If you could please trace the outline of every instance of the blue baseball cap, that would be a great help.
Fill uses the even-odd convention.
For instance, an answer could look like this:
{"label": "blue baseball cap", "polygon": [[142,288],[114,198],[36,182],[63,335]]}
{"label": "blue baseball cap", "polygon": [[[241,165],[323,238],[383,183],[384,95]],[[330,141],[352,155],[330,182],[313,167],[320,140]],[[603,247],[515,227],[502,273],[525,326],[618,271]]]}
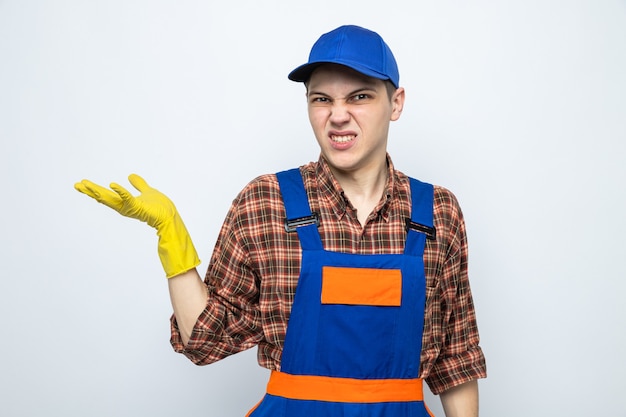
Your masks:
{"label": "blue baseball cap", "polygon": [[361,27],[352,25],[345,25],[324,34],[314,43],[309,56],[309,61],[293,70],[288,76],[290,80],[298,82],[306,82],[314,70],[320,65],[330,63],[343,65],[367,76],[383,80],[390,80],[395,87],[399,88],[399,73],[396,61],[389,47],[378,33]]}

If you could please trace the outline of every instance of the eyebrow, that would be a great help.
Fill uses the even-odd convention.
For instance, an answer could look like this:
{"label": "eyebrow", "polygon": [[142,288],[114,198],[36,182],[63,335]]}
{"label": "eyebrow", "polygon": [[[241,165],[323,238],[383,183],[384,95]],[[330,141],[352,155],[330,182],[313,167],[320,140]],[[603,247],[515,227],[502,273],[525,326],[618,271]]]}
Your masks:
{"label": "eyebrow", "polygon": [[[373,83],[363,86],[361,86],[352,91],[348,93],[345,97],[350,97],[356,94],[368,91],[376,91],[375,86]],[[330,95],[321,91],[313,90],[309,90],[307,95],[320,95],[330,97]]]}

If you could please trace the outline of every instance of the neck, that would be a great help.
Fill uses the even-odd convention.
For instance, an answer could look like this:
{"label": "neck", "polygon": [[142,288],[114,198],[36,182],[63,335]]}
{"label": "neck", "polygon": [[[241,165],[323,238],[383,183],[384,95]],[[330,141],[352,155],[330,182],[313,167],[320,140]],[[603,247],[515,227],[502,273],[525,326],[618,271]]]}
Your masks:
{"label": "neck", "polygon": [[345,194],[357,211],[357,216],[360,223],[364,225],[369,215],[376,206],[380,200],[387,182],[387,162],[385,158],[378,167],[366,171],[352,172],[348,172],[338,171],[331,168],[336,179],[342,188]]}

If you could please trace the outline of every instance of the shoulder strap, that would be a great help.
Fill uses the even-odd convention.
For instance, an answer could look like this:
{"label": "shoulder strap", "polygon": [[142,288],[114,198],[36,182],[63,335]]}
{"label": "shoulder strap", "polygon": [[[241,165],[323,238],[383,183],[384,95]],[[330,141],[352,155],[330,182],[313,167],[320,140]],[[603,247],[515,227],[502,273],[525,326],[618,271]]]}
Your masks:
{"label": "shoulder strap", "polygon": [[311,212],[306,191],[299,168],[295,168],[289,170],[280,172],[276,174],[278,181],[286,212],[285,228],[287,232],[297,232],[303,249],[312,250],[320,250],[323,248],[320,236],[317,228],[319,224],[319,214]]}
{"label": "shoulder strap", "polygon": [[434,189],[433,185],[409,178],[411,189],[411,219],[406,219],[407,235],[407,240],[405,246],[405,253],[410,255],[421,256],[423,255],[426,239],[436,239],[436,231],[434,227],[433,219]]}

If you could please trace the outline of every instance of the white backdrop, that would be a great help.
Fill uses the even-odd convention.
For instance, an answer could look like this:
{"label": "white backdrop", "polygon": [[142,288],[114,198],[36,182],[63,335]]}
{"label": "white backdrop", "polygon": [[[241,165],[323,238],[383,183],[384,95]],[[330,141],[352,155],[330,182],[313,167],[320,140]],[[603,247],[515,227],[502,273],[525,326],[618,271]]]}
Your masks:
{"label": "white backdrop", "polygon": [[[287,81],[286,73],[306,60],[309,48],[320,34],[346,23],[363,25],[382,33],[398,59],[408,101],[402,118],[391,127],[390,151],[397,167],[412,176],[449,187],[459,198],[466,216],[471,250],[471,278],[489,377],[480,382],[481,416],[626,416],[625,306],[626,166],[626,2],[622,0],[401,1],[397,2],[322,0],[300,4],[289,1],[70,1],[0,0],[0,107],[1,273],[0,416],[241,416],[262,397],[267,373],[256,365],[254,349],[207,367],[197,367],[169,348],[169,297],[156,252],[156,236],[146,225],[122,217],[73,190],[73,183],[85,177],[106,185],[136,171],[176,202],[206,267],[219,228],[233,196],[253,177],[316,160],[318,151],[307,121],[303,86]],[[442,416],[438,399],[428,396],[428,404]]]}

